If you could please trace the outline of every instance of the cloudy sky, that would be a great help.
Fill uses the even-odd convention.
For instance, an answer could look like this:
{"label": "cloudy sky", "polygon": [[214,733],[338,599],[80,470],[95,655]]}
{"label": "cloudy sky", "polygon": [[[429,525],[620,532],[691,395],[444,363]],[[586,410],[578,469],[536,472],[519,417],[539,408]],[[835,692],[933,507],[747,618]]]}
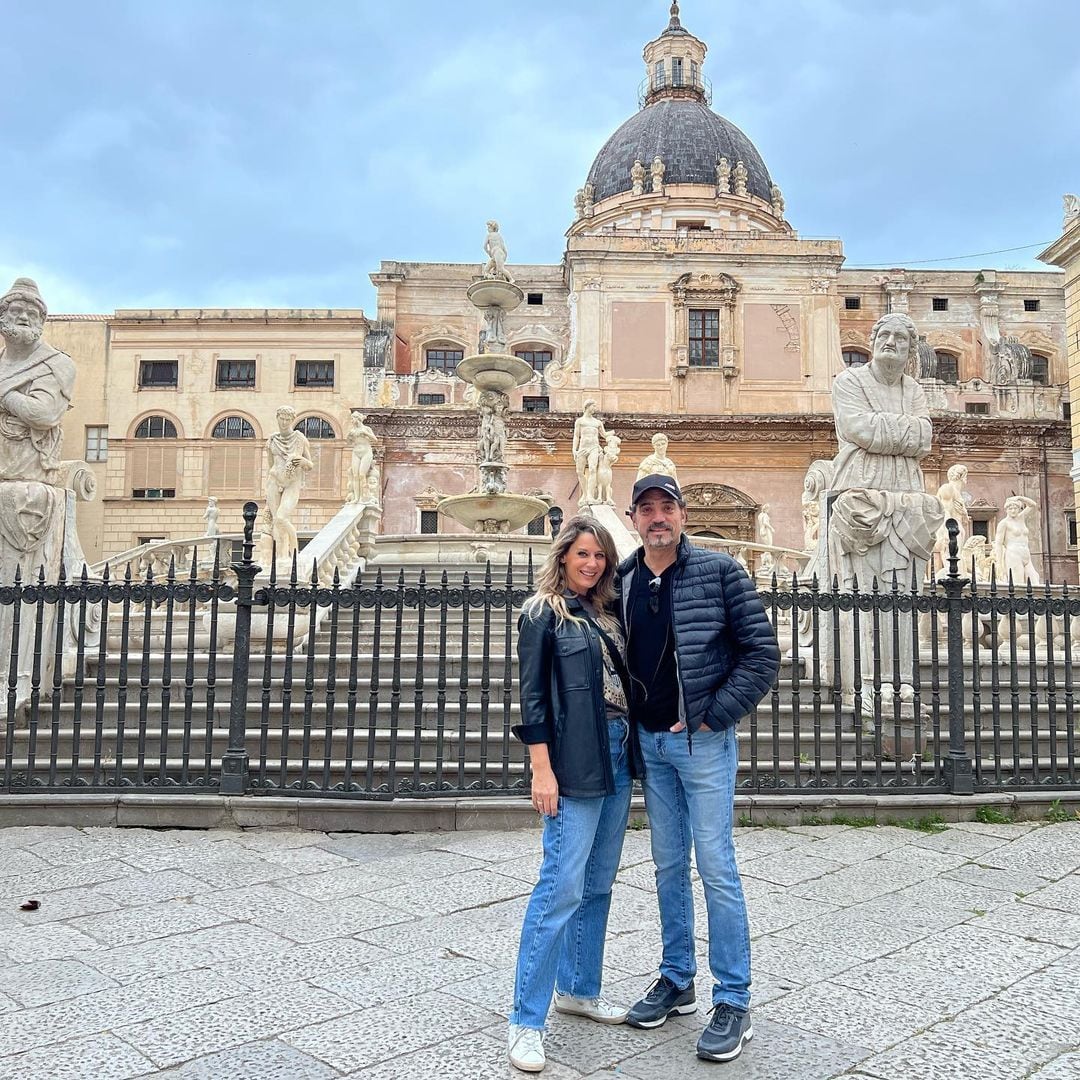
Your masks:
{"label": "cloudy sky", "polygon": [[[643,44],[667,24],[665,0],[551,0],[482,5],[433,0],[36,0],[7,7],[0,49],[7,99],[0,149],[0,276],[35,275],[53,311],[103,311],[133,306],[374,306],[368,274],[384,259],[479,262],[486,218],[499,218],[514,262],[558,262],[575,194],[605,138],[635,110]],[[788,219],[805,236],[841,236],[849,265],[1035,268],[1034,253],[1060,233],[1062,192],[1080,190],[1080,61],[1080,4],[1067,0],[777,0],[755,4],[682,0],[683,24],[707,42],[715,108],[753,139],[786,197]]]}

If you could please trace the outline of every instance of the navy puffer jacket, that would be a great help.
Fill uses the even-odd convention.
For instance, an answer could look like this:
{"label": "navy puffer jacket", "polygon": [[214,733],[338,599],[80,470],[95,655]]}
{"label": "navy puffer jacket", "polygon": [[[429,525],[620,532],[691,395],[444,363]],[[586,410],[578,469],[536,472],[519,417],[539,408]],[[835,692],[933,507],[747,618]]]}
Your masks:
{"label": "navy puffer jacket", "polygon": [[[776,636],[753,582],[732,556],[695,547],[683,536],[680,541],[672,587],[672,615],[680,693],[680,717],[692,733],[703,724],[717,731],[731,726],[750,713],[770,690],[779,671],[780,657]],[[640,550],[619,565],[624,623],[628,621],[635,580],[641,574],[651,576]],[[628,636],[634,630],[627,624]]]}

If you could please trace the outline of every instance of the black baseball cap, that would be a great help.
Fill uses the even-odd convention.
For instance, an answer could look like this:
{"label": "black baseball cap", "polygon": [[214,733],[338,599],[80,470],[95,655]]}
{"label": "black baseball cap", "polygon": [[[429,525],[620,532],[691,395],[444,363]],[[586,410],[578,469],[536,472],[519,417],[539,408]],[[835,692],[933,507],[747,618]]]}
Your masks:
{"label": "black baseball cap", "polygon": [[673,478],[667,475],[654,473],[637,480],[633,487],[630,507],[632,511],[647,491],[655,489],[659,490],[676,501],[680,505],[684,505],[684,499],[678,484]]}

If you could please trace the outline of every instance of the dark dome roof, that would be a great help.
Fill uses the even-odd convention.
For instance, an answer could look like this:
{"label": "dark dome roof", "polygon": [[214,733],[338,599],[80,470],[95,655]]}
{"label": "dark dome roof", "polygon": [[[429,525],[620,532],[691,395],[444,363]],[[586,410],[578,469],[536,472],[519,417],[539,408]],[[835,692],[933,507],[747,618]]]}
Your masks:
{"label": "dark dome roof", "polygon": [[690,183],[716,185],[716,162],[724,155],[733,169],[739,159],[747,168],[749,193],[771,202],[771,178],[757,149],[738,128],[694,98],[665,98],[648,105],[629,119],[608,139],[593,163],[587,180],[594,185],[594,200],[599,201],[632,189],[631,170],[635,160],[640,160],[646,168],[658,154],[665,165],[664,184]]}

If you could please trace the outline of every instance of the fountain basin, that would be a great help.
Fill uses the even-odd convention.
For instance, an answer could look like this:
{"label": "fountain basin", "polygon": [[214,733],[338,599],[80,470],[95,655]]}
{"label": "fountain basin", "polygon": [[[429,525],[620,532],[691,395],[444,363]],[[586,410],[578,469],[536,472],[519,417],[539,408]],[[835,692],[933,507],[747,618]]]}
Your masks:
{"label": "fountain basin", "polygon": [[437,507],[438,512],[477,532],[509,532],[521,528],[537,517],[547,512],[548,503],[539,498],[509,493],[487,494],[474,492],[465,494],[449,496],[440,501]]}
{"label": "fountain basin", "polygon": [[455,369],[456,376],[466,382],[475,385],[479,390],[504,392],[527,383],[534,377],[534,370],[529,363],[517,357],[498,353],[485,353],[467,357],[458,363]]}
{"label": "fountain basin", "polygon": [[481,309],[495,307],[507,312],[517,308],[524,298],[524,293],[516,284],[496,278],[484,278],[473,283],[467,290],[467,297],[475,306]]}

